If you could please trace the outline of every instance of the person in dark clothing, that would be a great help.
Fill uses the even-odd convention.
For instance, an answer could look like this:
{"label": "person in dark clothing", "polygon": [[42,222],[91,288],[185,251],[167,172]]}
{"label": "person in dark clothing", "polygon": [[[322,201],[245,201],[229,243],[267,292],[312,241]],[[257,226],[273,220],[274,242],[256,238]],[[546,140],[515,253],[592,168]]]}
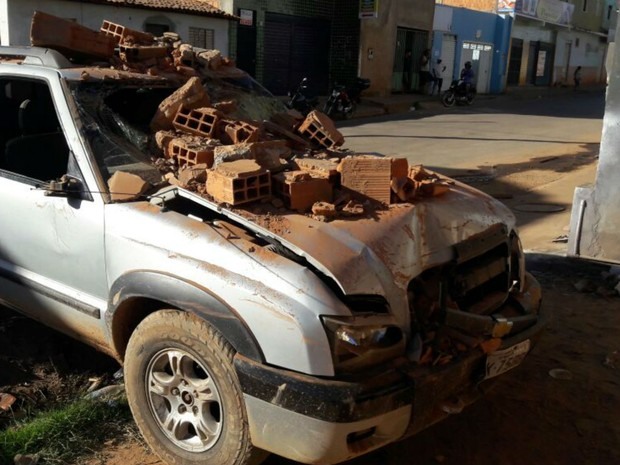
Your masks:
{"label": "person in dark clothing", "polygon": [[425,49],[420,59],[419,81],[420,87],[420,92],[423,94],[427,94],[427,84],[432,81],[432,76],[430,72],[430,49]]}
{"label": "person in dark clothing", "polygon": [[581,77],[581,66],[579,66],[575,69],[573,79],[574,77],[574,90],[576,91],[580,85]]}
{"label": "person in dark clothing", "polygon": [[412,58],[412,54],[411,50],[406,50],[405,53],[403,63],[403,74],[402,76],[403,92],[408,93],[411,91],[412,79],[412,69],[413,65]]}

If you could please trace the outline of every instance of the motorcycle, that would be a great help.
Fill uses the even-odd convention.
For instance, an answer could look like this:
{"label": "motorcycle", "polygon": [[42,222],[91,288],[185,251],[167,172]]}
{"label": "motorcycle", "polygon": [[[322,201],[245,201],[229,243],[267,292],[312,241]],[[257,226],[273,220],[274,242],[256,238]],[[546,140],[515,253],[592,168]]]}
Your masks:
{"label": "motorcycle", "polygon": [[323,108],[323,113],[331,117],[335,116],[336,113],[340,113],[344,119],[348,117],[355,111],[356,104],[360,102],[362,92],[370,87],[370,80],[364,78],[358,77],[352,85],[348,87],[336,83],[330,95]]}
{"label": "motorcycle", "polygon": [[445,107],[451,107],[456,103],[460,104],[471,105],[475,99],[476,93],[476,89],[474,85],[467,86],[462,80],[453,80],[449,88],[442,94],[441,99],[442,102]]}
{"label": "motorcycle", "polygon": [[286,104],[287,108],[296,110],[306,116],[318,105],[318,97],[310,92],[309,87],[310,87],[308,78],[304,77],[299,84],[295,92],[289,91],[288,94],[289,99]]}

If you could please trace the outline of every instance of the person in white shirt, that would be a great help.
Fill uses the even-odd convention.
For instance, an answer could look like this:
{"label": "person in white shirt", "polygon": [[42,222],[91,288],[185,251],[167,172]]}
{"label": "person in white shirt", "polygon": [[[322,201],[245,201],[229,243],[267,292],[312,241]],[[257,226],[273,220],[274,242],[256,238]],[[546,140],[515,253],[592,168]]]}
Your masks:
{"label": "person in white shirt", "polygon": [[446,66],[442,64],[442,58],[438,58],[432,69],[433,87],[432,85],[431,95],[435,94],[435,89],[437,89],[437,95],[440,95],[443,82],[443,75],[446,69]]}

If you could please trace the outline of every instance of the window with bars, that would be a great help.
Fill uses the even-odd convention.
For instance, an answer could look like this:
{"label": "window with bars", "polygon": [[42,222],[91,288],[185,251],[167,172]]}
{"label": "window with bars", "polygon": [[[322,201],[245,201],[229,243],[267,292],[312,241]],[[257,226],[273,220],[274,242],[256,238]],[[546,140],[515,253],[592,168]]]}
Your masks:
{"label": "window with bars", "polygon": [[214,30],[212,29],[199,28],[195,27],[189,27],[189,42],[192,46],[201,48],[210,49],[215,49],[214,40]]}

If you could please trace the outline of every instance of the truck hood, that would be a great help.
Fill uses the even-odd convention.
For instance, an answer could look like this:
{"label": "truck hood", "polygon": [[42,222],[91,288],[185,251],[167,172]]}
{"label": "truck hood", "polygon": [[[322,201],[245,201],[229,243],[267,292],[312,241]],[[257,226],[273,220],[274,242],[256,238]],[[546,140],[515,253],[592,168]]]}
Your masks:
{"label": "truck hood", "polygon": [[[219,208],[218,211],[262,236],[276,240],[296,254],[304,258],[314,267],[335,281],[345,295],[378,295],[389,296],[394,287],[405,290],[410,281],[426,269],[449,261],[454,258],[454,245],[486,230],[495,224],[504,224],[510,232],[515,226],[515,217],[506,206],[486,194],[456,181],[444,195],[420,200],[412,204],[396,204],[367,216],[323,222],[301,214],[261,215]],[[211,209],[214,205],[198,195],[185,191],[178,191],[181,196],[193,198]]]}

